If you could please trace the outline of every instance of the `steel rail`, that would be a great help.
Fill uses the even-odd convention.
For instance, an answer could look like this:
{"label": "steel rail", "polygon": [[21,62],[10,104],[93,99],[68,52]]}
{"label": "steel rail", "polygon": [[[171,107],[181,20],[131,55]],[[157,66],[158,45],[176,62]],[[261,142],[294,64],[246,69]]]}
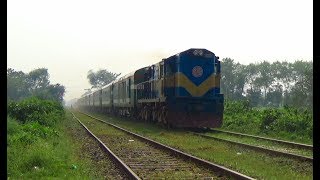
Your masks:
{"label": "steel rail", "polygon": [[140,180],[142,179],[138,177],[124,162],[109,149],[103,142],[88,129],[74,114],[75,113],[71,112],[73,116],[86,130],[93,138],[99,142],[99,143],[110,156],[111,157],[120,165],[122,169],[126,172],[130,179]]}
{"label": "steel rail", "polygon": [[213,131],[220,132],[232,135],[236,135],[246,137],[250,137],[260,139],[266,140],[268,141],[280,143],[288,145],[295,146],[300,148],[304,148],[309,150],[313,150],[313,146],[311,145],[299,143],[293,142],[282,140],[270,138],[259,136],[254,135],[246,134],[235,132],[228,131],[224,130],[210,129],[210,131]]}
{"label": "steel rail", "polygon": [[100,119],[88,114],[78,111],[79,112],[91,118],[95,119],[99,121],[107,124],[115,128],[134,136],[157,147],[175,154],[183,158],[188,159],[201,165],[206,167],[216,172],[219,172],[227,176],[230,176],[236,179],[247,180],[253,180],[254,178],[248,176],[222,166],[211,162],[206,160],[201,159],[192,155],[186,153],[176,149],[150,139],[129,131],[113,124]]}
{"label": "steel rail", "polygon": [[274,155],[279,155],[288,157],[298,159],[304,161],[313,162],[313,158],[305,156],[289,153],[287,153],[280,151],[270,149],[256,146],[251,145],[238,142],[224,139],[215,137],[202,134],[193,132],[188,132],[190,133],[207,138],[212,139],[214,139],[222,142],[226,142],[232,144],[239,145],[248,148],[264,152]]}

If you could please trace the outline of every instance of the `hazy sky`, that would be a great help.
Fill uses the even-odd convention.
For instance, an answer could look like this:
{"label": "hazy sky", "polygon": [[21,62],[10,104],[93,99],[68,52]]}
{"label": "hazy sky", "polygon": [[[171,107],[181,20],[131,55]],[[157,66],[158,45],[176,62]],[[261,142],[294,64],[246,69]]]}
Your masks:
{"label": "hazy sky", "polygon": [[7,66],[27,73],[34,69],[43,67],[48,68],[51,83],[59,83],[66,86],[65,100],[80,97],[90,86],[86,77],[88,70],[108,69],[113,72],[125,74],[147,65],[155,63],[162,59],[190,48],[205,48],[215,53],[219,58],[229,57],[243,64],[247,64],[267,60],[273,62],[277,60],[293,62],[297,60],[313,61],[313,0],[210,0],[206,1],[200,0],[193,1],[179,0],[127,0],[115,0],[111,1],[103,0],[8,0],[7,12],[7,54]]}

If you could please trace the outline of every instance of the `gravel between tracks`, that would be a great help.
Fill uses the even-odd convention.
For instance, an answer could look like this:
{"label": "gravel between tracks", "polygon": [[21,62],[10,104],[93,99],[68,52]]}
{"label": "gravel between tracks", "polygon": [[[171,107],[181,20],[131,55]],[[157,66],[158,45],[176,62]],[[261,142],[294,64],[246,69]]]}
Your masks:
{"label": "gravel between tracks", "polygon": [[194,163],[190,161],[184,160],[180,158],[175,157],[174,155],[162,150],[156,148],[144,142],[142,142],[138,139],[118,130],[115,129],[105,124],[89,118],[85,116],[77,114],[77,117],[102,141],[120,158],[142,179],[161,179],[165,178],[174,179],[227,179],[227,178],[214,173],[209,170],[205,168],[200,167]]}
{"label": "gravel between tracks", "polygon": [[76,119],[68,118],[72,122],[67,123],[67,129],[68,133],[72,138],[73,141],[80,145],[79,155],[78,155],[80,159],[86,159],[90,161],[92,166],[95,166],[96,172],[91,172],[93,177],[92,178],[96,179],[96,177],[94,177],[96,173],[100,174],[106,179],[128,179],[127,175],[121,170],[114,163],[102,148],[100,147],[98,142],[92,138],[78,122]]}

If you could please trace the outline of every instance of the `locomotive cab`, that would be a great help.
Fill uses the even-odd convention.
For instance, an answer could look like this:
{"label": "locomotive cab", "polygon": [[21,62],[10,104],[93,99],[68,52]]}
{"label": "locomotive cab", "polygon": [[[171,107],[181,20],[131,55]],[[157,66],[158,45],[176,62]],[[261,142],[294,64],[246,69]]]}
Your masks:
{"label": "locomotive cab", "polygon": [[165,60],[165,95],[167,99],[168,113],[168,119],[174,119],[175,126],[182,127],[220,127],[222,123],[223,109],[223,94],[220,94],[220,85],[221,71],[220,62],[215,54],[205,49],[190,49],[170,57]]}

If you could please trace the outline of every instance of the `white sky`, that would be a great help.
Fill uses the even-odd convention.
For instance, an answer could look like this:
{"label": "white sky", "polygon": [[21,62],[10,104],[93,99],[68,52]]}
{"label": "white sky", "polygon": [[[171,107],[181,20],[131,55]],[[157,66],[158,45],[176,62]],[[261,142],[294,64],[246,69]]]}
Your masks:
{"label": "white sky", "polygon": [[205,48],[215,53],[221,59],[227,57],[233,58],[237,62],[244,64],[266,60],[273,62],[277,60],[293,62],[301,59],[307,61],[313,60],[313,0],[305,0],[202,0],[191,1],[181,0],[127,0],[115,0],[111,1],[103,0],[8,0],[7,12],[7,66],[26,73],[34,69],[43,67],[48,68],[51,83],[59,83],[66,86],[65,100],[69,100],[81,96],[90,85],[86,77],[88,70],[108,69],[113,72],[125,74],[147,65],[155,63],[162,59],[190,48]]}

